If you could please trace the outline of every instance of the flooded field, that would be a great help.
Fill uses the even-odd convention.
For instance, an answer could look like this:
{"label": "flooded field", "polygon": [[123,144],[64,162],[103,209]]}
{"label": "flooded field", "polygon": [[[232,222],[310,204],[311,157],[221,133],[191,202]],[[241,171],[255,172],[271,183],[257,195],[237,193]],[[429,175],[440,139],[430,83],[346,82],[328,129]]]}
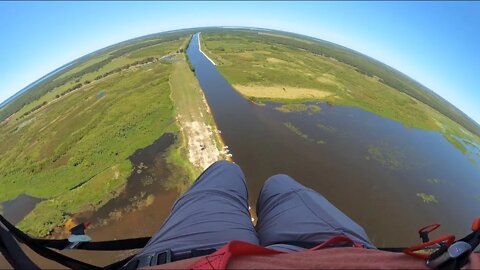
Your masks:
{"label": "flooded field", "polygon": [[22,220],[36,205],[38,203],[42,201],[41,199],[30,196],[29,195],[21,194],[14,199],[0,203],[0,213],[8,220],[13,224],[16,224]]}
{"label": "flooded field", "polygon": [[[130,226],[128,222],[123,221],[123,215],[129,212],[139,212],[135,210],[144,208],[151,205],[156,201],[161,201],[163,196],[160,195],[166,195],[164,183],[170,177],[171,173],[163,157],[163,155],[167,148],[174,143],[176,138],[173,134],[168,133],[162,136],[151,145],[146,148],[137,150],[129,159],[135,168],[129,178],[124,192],[118,197],[109,201],[106,205],[94,212],[87,212],[73,216],[77,223],[82,222],[91,222],[94,229],[103,225],[116,226]],[[137,228],[136,233],[140,234],[145,232],[142,227]],[[112,234],[108,237],[119,237],[115,234]],[[169,207],[168,203],[161,208]],[[143,223],[140,219],[137,224]],[[122,222],[115,222],[121,219]]]}
{"label": "flooded field", "polygon": [[356,108],[329,105],[322,103],[312,103],[314,110],[287,111],[281,108],[281,104],[270,103],[260,106],[249,102],[233,89],[212,64],[198,49],[198,35],[194,35],[187,52],[225,142],[230,148],[234,161],[242,167],[247,179],[251,205],[255,207],[256,199],[264,181],[270,176],[279,173],[289,174],[303,184],[319,192],[364,227],[372,240],[378,246],[403,246],[418,242],[417,230],[424,225],[437,222],[443,225],[440,233],[466,234],[474,217],[480,213],[479,201],[480,183],[479,155],[473,154],[468,157],[450,143],[439,133],[409,128],[395,122]]}
{"label": "flooded field", "polygon": [[[95,241],[132,238],[150,236],[156,232],[168,215],[173,204],[179,195],[178,191],[174,189],[169,190],[165,188],[165,182],[172,179],[169,177],[175,177],[175,172],[171,172],[164,158],[165,151],[175,142],[176,138],[174,134],[168,133],[162,136],[151,145],[143,149],[139,149],[129,158],[134,166],[134,170],[129,178],[124,192],[114,199],[110,201],[97,211],[92,211],[74,215],[72,218],[77,222],[92,223],[86,232]],[[63,251],[64,254],[86,262],[98,265],[105,265],[133,254],[129,251],[100,252],[90,251]],[[27,253],[44,268],[59,268],[58,264],[48,261],[26,249]],[[52,237],[57,238],[63,238],[68,236],[64,232],[56,231]],[[0,268],[6,268],[8,264],[0,259]]]}

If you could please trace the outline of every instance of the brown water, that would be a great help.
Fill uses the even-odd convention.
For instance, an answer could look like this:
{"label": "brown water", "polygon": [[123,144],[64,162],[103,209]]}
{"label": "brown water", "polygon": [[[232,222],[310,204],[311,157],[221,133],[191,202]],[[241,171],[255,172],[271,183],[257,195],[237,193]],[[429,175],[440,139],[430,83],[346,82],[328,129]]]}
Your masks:
{"label": "brown water", "polygon": [[[417,230],[424,225],[432,223],[442,223],[442,228],[439,233],[453,233],[461,236],[467,233],[474,218],[480,214],[480,170],[460,151],[447,142],[441,134],[406,127],[396,122],[356,108],[315,104],[321,107],[320,113],[297,112],[293,113],[283,113],[273,109],[278,105],[270,102],[264,106],[255,105],[237,93],[198,49],[198,36],[194,35],[187,52],[225,142],[229,146],[235,162],[241,166],[245,173],[252,207],[256,204],[256,199],[264,181],[273,174],[287,173],[303,184],[321,193],[339,208],[365,228],[373,242],[378,246],[403,246],[418,243]],[[416,194],[435,195],[436,203],[426,203]],[[285,122],[294,126],[308,138],[297,135],[286,127]],[[473,158],[480,161],[478,154]],[[326,143],[320,144],[320,139]]]}

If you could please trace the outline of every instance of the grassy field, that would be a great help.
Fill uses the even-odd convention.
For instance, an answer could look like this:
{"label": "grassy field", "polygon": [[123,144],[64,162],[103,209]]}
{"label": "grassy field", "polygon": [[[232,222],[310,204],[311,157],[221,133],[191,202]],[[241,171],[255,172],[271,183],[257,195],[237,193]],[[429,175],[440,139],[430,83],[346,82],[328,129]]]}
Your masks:
{"label": "grassy field", "polygon": [[[18,97],[10,103],[0,109],[0,123],[21,109],[26,111],[45,101],[45,95],[49,95],[46,100],[50,100],[57,94],[79,83],[85,84],[85,82],[104,72],[109,71],[130,62],[132,62],[146,55],[152,56],[161,54],[162,50],[166,49],[165,44],[170,43],[175,51],[179,49],[177,43],[181,44],[185,41],[185,37],[191,34],[192,30],[181,30],[183,31],[160,33],[138,38],[122,42],[97,51],[83,57],[74,61],[74,63],[60,72],[39,83],[31,90]],[[43,96],[44,99],[39,101]],[[142,53],[141,49],[145,49]]]}
{"label": "grassy field", "polygon": [[[156,61],[121,69],[121,67],[149,57],[157,58],[184,50],[190,35],[184,35],[173,40],[142,46],[134,45],[136,50],[127,50],[101,67],[65,83],[26,105],[0,126],[0,152],[2,156],[0,163],[0,201],[10,200],[22,193],[44,199],[17,227],[36,236],[47,236],[54,227],[63,225],[71,214],[87,210],[96,210],[122,191],[133,169],[128,157],[137,149],[146,147],[166,132],[174,132],[181,138],[167,151],[166,160],[178,173],[165,186],[182,190],[191,184],[201,170],[190,163],[187,156],[188,135],[183,132],[176,114],[183,111],[191,105],[180,95],[174,95],[190,87],[198,90],[187,96],[202,100],[198,84],[181,54],[177,56],[179,64],[171,61]],[[105,56],[98,55],[66,73],[61,74],[55,79],[62,80],[103,61]],[[83,80],[92,80],[77,89],[61,96],[55,97],[69,86]],[[47,103],[23,117],[25,111],[43,102]],[[213,124],[213,119],[207,112],[203,120],[209,124]],[[186,87],[180,89],[175,81],[187,81]],[[107,77],[95,79],[99,74],[110,73]]]}
{"label": "grassy field", "polygon": [[473,121],[464,116],[457,109],[453,110],[448,103],[415,83],[404,75],[374,60],[342,47],[329,43],[291,34],[240,30],[203,31],[201,43],[206,53],[217,63],[217,67],[222,74],[240,93],[256,102],[266,100],[289,103],[312,100],[322,100],[330,104],[353,106],[399,122],[408,127],[441,132],[449,142],[462,151],[467,151],[459,138],[465,138],[470,141],[480,142],[479,131]]}
{"label": "grassy field", "polygon": [[[16,114],[20,116],[36,107],[45,102],[49,102],[55,99],[57,95],[61,95],[61,93],[78,84],[86,85],[86,82],[93,81],[98,76],[135,62],[136,61],[140,61],[151,56],[157,58],[176,51],[182,43],[183,39],[177,39],[179,40],[163,42],[157,45],[142,48],[118,57],[119,58],[110,59],[108,63],[91,72],[87,73],[76,72],[74,73],[83,74],[49,91],[44,95],[37,99],[22,107]],[[92,61],[87,61],[88,64],[92,65],[96,65],[98,59],[102,59],[105,57],[99,56],[92,59]],[[54,82],[68,76],[66,76],[62,73]],[[84,65],[80,65],[81,68]],[[82,69],[88,69],[88,65],[87,68]]]}
{"label": "grassy field", "polygon": [[[38,235],[44,235],[52,228],[47,225],[60,225],[66,217],[65,213],[71,213],[99,206],[120,191],[131,171],[131,166],[127,158],[137,149],[148,145],[165,132],[175,131],[173,105],[169,97],[168,75],[171,67],[167,64],[159,63],[151,70],[140,70],[116,74],[108,79],[93,83],[89,86],[68,95],[38,111],[15,127],[8,125],[2,128],[1,133],[2,141],[7,142],[0,147],[3,154],[0,165],[2,175],[0,197],[2,201],[11,199],[22,193],[47,200],[39,204],[18,227]],[[86,184],[75,188],[87,180]]]}

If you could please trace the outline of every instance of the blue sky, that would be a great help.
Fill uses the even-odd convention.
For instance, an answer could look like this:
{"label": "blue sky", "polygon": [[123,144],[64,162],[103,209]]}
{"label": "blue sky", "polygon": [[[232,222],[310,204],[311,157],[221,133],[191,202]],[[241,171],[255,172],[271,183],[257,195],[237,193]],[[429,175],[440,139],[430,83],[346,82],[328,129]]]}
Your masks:
{"label": "blue sky", "polygon": [[379,60],[403,72],[433,90],[480,123],[480,2],[43,2],[0,2],[0,102],[6,99],[40,77],[68,62],[100,48],[131,38],[162,31],[201,26],[252,26],[284,30],[317,37],[349,47]]}

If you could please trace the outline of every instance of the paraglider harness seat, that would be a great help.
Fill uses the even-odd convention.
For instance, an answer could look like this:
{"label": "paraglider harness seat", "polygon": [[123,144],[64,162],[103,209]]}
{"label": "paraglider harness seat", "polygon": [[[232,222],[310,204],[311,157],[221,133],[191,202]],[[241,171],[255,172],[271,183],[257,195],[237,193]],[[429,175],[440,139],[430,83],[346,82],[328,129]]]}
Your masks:
{"label": "paraglider harness seat", "polygon": [[[67,267],[74,269],[118,269],[127,264],[135,255],[130,256],[124,259],[103,267],[90,264],[68,257],[51,249],[64,250],[72,249],[83,250],[112,251],[138,249],[144,247],[151,238],[146,237],[107,241],[91,242],[89,237],[84,232],[86,225],[80,224],[71,229],[72,235],[67,239],[39,239],[31,237],[17,228],[0,215],[0,251],[11,265],[16,269],[40,269],[21,249],[17,242],[23,243],[35,252],[44,257]],[[427,266],[433,269],[459,269],[468,263],[470,255],[480,243],[480,217],[472,223],[472,232],[458,241],[454,241],[455,237],[451,235],[432,240],[429,239],[429,233],[438,228],[440,224],[433,224],[418,230],[423,243],[407,248],[379,248],[379,250],[394,252],[403,252],[408,255],[424,259]],[[165,250],[147,258],[143,258],[127,265],[127,268],[133,268],[164,264],[184,259],[208,255],[216,251],[212,250],[194,250],[180,254],[174,254],[169,250]]]}

